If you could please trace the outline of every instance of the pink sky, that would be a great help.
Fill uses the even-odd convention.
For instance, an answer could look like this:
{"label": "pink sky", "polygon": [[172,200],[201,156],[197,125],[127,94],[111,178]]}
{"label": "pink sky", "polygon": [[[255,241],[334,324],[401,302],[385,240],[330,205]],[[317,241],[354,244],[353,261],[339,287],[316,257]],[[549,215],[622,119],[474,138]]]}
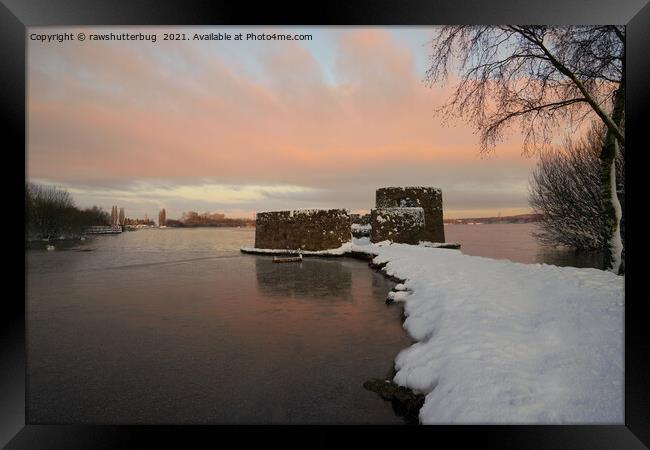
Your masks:
{"label": "pink sky", "polygon": [[[528,175],[536,160],[521,156],[521,140],[516,136],[498,146],[489,158],[478,153],[478,136],[463,122],[444,128],[433,112],[449,95],[450,87],[427,88],[422,82],[428,49],[425,45],[434,28],[324,28],[306,29],[315,36],[311,42],[162,42],[163,28],[129,28],[128,32],[158,33],[158,42],[105,42],[29,43],[28,80],[28,179],[68,188],[80,206],[124,206],[128,216],[156,216],[159,207],[166,207],[170,219],[187,210],[226,212],[230,216],[249,216],[260,210],[315,207],[345,207],[354,211],[372,208],[375,188],[396,185],[428,185],[442,188],[446,217],[528,213],[527,198]],[[120,32],[126,28],[74,29],[74,32]],[[42,34],[68,29],[30,29]],[[189,36],[204,29],[186,28]]]}

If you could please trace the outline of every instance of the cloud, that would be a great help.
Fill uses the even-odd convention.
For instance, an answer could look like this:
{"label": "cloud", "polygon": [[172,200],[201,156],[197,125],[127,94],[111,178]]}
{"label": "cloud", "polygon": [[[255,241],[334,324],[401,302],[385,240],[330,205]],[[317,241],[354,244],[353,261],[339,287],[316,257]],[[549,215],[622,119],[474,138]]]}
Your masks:
{"label": "cloud", "polygon": [[[478,156],[478,138],[462,122],[443,127],[432,111],[449,96],[449,88],[430,89],[423,85],[420,66],[426,47],[413,44],[419,35],[411,29],[407,39],[398,39],[399,31],[375,28],[345,29],[315,29],[314,34],[321,42],[239,43],[235,42],[85,43],[74,42],[54,46],[30,42],[28,72],[28,177],[68,185],[76,197],[108,207],[120,199],[141,212],[164,200],[178,208],[189,205],[250,211],[280,207],[343,207],[366,210],[372,206],[375,188],[387,185],[430,185],[442,187],[448,209],[495,208],[507,203],[517,208],[526,206],[525,186],[533,159],[523,159],[516,139],[499,146],[496,156],[486,159]],[[333,52],[333,58],[323,56],[325,46]],[[422,30],[421,40],[424,44],[429,32]]]}

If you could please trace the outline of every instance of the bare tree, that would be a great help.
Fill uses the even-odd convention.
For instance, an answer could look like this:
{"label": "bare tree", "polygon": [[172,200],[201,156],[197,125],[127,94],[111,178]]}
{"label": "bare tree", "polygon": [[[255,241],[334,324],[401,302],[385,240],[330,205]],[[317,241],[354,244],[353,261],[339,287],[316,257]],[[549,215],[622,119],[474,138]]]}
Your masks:
{"label": "bare tree", "polygon": [[65,217],[69,215],[75,208],[74,201],[68,192],[51,186],[44,186],[32,183],[26,184],[26,221],[28,234],[43,236],[49,238],[60,234],[66,231],[66,222]]}
{"label": "bare tree", "polygon": [[81,210],[76,207],[71,195],[67,191],[51,186],[40,185],[33,183],[27,183],[25,187],[26,227],[26,238],[30,240],[44,238],[51,239],[62,236],[79,235],[87,226],[98,225],[108,225],[110,218],[108,213],[95,206],[89,209]]}
{"label": "bare tree", "polygon": [[[602,212],[603,208],[600,187],[600,155],[606,130],[600,123],[596,123],[585,136],[575,139],[568,138],[564,146],[543,152],[531,176],[529,202],[536,211],[542,215],[541,231],[535,236],[545,243],[562,245],[581,250],[601,250],[608,242],[608,227]],[[616,160],[616,179],[618,192],[622,195],[624,188],[624,153],[619,151]]]}
{"label": "bare tree", "polygon": [[621,26],[444,26],[433,40],[431,61],[425,80],[430,84],[447,80],[450,71],[459,73],[459,81],[450,100],[437,111],[448,117],[461,117],[474,126],[480,133],[482,152],[494,148],[512,126],[519,125],[523,138],[524,154],[549,148],[557,131],[566,126],[578,129],[585,119],[597,118],[607,127],[600,153],[600,194],[602,198],[602,211],[609,237],[605,246],[607,266],[618,272],[622,249],[620,230],[621,209],[616,194],[616,182],[613,167],[618,148],[625,145],[624,129],[625,55],[625,28]]}

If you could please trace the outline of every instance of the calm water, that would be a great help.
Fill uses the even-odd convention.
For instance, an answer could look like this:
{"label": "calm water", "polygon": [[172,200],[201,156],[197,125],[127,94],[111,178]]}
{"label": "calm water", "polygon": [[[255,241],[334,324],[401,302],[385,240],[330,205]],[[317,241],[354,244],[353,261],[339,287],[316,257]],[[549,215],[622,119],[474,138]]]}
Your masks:
{"label": "calm water", "polygon": [[[400,305],[385,306],[384,299],[394,284],[368,268],[366,263],[350,259],[309,258],[298,264],[274,264],[271,257],[243,255],[238,251],[241,245],[254,245],[253,229],[152,229],[94,238],[74,246],[57,246],[57,251],[29,250],[27,254],[28,360],[28,407],[30,421],[40,423],[404,423],[393,412],[391,405],[361,386],[366,379],[389,375],[395,355],[412,343],[402,328]],[[529,263],[542,262],[561,265],[597,266],[596,260],[582,259],[574,254],[540,247],[531,236],[535,225],[446,225],[446,240],[460,242],[464,253]]]}
{"label": "calm water", "polygon": [[394,284],[368,268],[367,263],[350,259],[308,259],[299,264],[273,264],[272,258],[239,254],[240,245],[253,245],[254,231],[247,229],[154,229],[98,237],[79,246],[93,251],[28,251],[28,404],[30,421],[45,423],[403,423],[389,404],[361,386],[368,378],[388,376],[397,353],[412,343],[402,328],[400,305],[385,306],[384,299]]}
{"label": "calm water", "polygon": [[590,267],[602,269],[602,255],[595,253],[580,253],[567,249],[559,249],[539,244],[531,234],[537,230],[537,225],[533,223],[527,224],[483,224],[477,225],[445,224],[445,241],[461,243],[461,251],[465,254],[500,259],[508,259],[515,262],[530,263],[543,263],[561,266]]}

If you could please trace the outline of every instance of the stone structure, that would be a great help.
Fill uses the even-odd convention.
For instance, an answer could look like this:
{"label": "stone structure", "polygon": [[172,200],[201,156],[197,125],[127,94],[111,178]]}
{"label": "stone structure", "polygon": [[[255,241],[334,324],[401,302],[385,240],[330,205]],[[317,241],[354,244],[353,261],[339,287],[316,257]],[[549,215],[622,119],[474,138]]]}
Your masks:
{"label": "stone structure", "polygon": [[389,240],[397,243],[418,244],[425,232],[425,210],[421,207],[396,207],[392,208],[379,208],[371,210],[371,222],[370,241],[374,243]]}
{"label": "stone structure", "polygon": [[442,203],[442,193],[440,189],[432,187],[387,187],[376,190],[376,208],[421,207],[424,211],[424,231],[421,236],[420,240],[440,243],[445,242],[444,231]]}
{"label": "stone structure", "polygon": [[331,209],[329,210],[302,210],[267,212],[259,212],[256,216],[256,224],[255,247],[261,249],[305,250],[314,251],[333,249],[338,248],[343,244],[351,241],[351,224],[349,212],[343,209]]}

